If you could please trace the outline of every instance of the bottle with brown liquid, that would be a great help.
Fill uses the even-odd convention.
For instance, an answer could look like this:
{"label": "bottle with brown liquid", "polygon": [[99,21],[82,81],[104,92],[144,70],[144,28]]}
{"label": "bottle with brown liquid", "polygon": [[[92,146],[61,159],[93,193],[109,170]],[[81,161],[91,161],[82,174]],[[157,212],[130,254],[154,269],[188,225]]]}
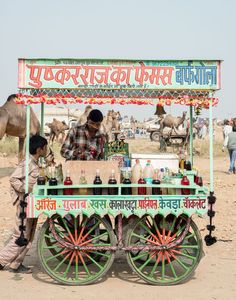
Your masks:
{"label": "bottle with brown liquid", "polygon": [[[100,177],[100,172],[98,168],[96,171],[96,174],[93,184],[97,185],[101,185],[102,183],[102,181]],[[102,193],[102,188],[93,188],[93,194],[96,195],[101,195]]]}
{"label": "bottle with brown liquid", "polygon": [[[115,178],[115,172],[113,169],[110,177],[110,178],[108,182],[108,184],[117,184],[117,180]],[[110,187],[108,189],[108,194],[111,195],[117,195],[118,193],[118,188],[114,188]]]}
{"label": "bottle with brown liquid", "polygon": [[[50,179],[49,180],[49,186],[57,186],[58,182],[55,176],[55,173],[54,168],[51,173],[52,174]],[[56,189],[49,189],[48,191],[48,195],[58,195],[58,190]]]}
{"label": "bottle with brown liquid", "polygon": [[[122,195],[132,195],[132,188],[130,187],[123,187],[121,190]],[[126,171],[125,176],[123,182],[121,183],[126,184],[128,185],[131,184],[131,181],[129,177],[129,173],[127,172]]]}
{"label": "bottle with brown liquid", "polygon": [[[159,170],[155,169],[154,174],[153,181],[152,179],[152,184],[160,184],[161,182],[158,178],[158,171]],[[155,195],[161,195],[162,193],[161,194],[161,189],[157,187],[153,187],[152,190],[152,194]]]}

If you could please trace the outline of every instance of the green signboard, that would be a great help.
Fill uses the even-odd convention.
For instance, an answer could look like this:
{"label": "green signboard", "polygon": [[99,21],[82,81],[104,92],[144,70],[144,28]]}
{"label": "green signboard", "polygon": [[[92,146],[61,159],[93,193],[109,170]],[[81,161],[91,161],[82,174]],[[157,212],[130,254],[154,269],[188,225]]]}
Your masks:
{"label": "green signboard", "polygon": [[34,89],[120,89],[125,90],[129,89],[164,90],[164,89],[173,90],[183,89],[190,90],[216,90],[220,88],[220,61],[214,60],[172,60],[168,61],[142,60],[101,60],[89,59],[85,60],[79,59],[19,59],[18,63],[19,69],[18,88],[23,89],[27,88]]}
{"label": "green signboard", "polygon": [[165,196],[156,196],[152,195],[148,196],[88,196],[47,196],[32,195],[28,198],[27,215],[28,218],[36,218],[43,213],[49,216],[57,213],[63,216],[67,214],[72,214],[76,215],[82,213],[88,216],[95,214],[102,216],[109,214],[116,217],[120,212],[123,216],[128,217],[133,214],[141,217],[146,214],[153,216],[157,214],[167,215],[171,213],[177,215],[184,213],[190,216],[196,213],[200,215],[206,214],[208,208],[206,195],[195,195],[183,196],[179,195]]}

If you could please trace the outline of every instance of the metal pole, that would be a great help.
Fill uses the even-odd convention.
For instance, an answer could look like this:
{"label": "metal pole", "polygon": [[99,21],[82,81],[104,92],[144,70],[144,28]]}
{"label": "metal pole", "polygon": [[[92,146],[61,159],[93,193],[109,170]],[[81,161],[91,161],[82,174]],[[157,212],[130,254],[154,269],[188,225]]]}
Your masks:
{"label": "metal pole", "polygon": [[193,165],[193,108],[191,104],[190,106],[190,160],[192,167]]}
{"label": "metal pole", "polygon": [[41,120],[40,135],[43,136],[44,136],[44,103],[41,103]]}
{"label": "metal pole", "polygon": [[[214,169],[213,160],[213,119],[212,104],[212,100],[210,100],[209,103],[209,137],[210,145],[209,149],[210,163],[210,192],[213,192],[214,190],[214,180],[213,167]],[[209,96],[212,97],[212,95]]]}
{"label": "metal pole", "polygon": [[30,131],[30,108],[31,108],[29,104],[27,104],[26,111],[26,159],[25,176],[25,192],[27,195],[28,191],[29,173],[29,149]]}

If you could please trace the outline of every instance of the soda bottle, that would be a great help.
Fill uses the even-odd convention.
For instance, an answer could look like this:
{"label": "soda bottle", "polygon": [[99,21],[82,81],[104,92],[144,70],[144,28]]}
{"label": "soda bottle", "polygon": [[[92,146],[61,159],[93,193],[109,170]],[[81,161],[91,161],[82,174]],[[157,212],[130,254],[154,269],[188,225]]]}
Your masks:
{"label": "soda bottle", "polygon": [[[190,185],[189,179],[187,178],[186,173],[185,171],[183,177],[181,181],[181,185]],[[189,195],[190,193],[190,189],[186,189],[182,188],[181,190],[181,194],[184,195]]]}
{"label": "soda bottle", "polygon": [[[158,178],[158,171],[156,168],[154,172],[154,177],[152,183],[153,184],[159,184],[161,183],[159,179]],[[153,187],[152,190],[152,194],[155,195],[161,195],[161,189],[157,187]]]}
{"label": "soda bottle", "polygon": [[[86,185],[87,183],[87,181],[85,175],[85,170],[82,169],[81,171],[81,175],[79,180],[79,184],[82,185]],[[88,192],[87,188],[80,188],[79,190],[79,194],[82,195],[87,195],[88,193]]]}
{"label": "soda bottle", "polygon": [[[132,188],[130,187],[123,187],[121,190],[122,195],[131,195],[132,193]],[[128,172],[126,172],[125,175],[124,179],[122,183],[125,184],[129,185],[130,183],[131,185],[131,180],[130,180]]]}
{"label": "soda bottle", "polygon": [[[139,179],[140,179],[140,172],[142,171],[142,167],[139,160],[140,159],[136,159],[136,162],[132,169],[132,183],[133,183],[137,184]],[[138,193],[138,189],[137,187],[133,187],[132,189],[132,193],[133,195],[137,195]]]}
{"label": "soda bottle", "polygon": [[[49,186],[56,186],[58,184],[57,180],[55,176],[55,173],[54,168],[51,173],[52,174],[50,179],[49,180]],[[56,189],[49,189],[48,191],[48,195],[58,195],[58,190]]]}
{"label": "soda bottle", "polygon": [[[113,169],[112,172],[108,182],[108,184],[117,184],[117,180],[115,178],[115,172]],[[111,195],[117,195],[118,193],[118,188],[114,188],[110,187],[112,188],[108,188],[108,194]]]}
{"label": "soda bottle", "polygon": [[[96,171],[96,175],[93,183],[96,185],[101,185],[102,183],[102,181],[100,177],[100,171],[98,168]],[[96,195],[101,195],[102,193],[102,189],[100,188],[93,188],[93,194]]]}
{"label": "soda bottle", "polygon": [[44,165],[42,164],[39,169],[39,175],[37,179],[37,185],[45,185],[46,183],[46,177]]}
{"label": "soda bottle", "polygon": [[[68,169],[67,172],[66,177],[64,181],[64,185],[72,185],[73,183],[70,177],[70,173]],[[71,188],[65,188],[63,191],[63,195],[73,195],[73,189]]]}
{"label": "soda bottle", "polygon": [[[146,195],[146,187],[138,187],[138,195]],[[146,184],[146,182],[144,178],[143,177],[143,173],[141,170],[140,175],[140,179],[138,180],[138,184]]]}

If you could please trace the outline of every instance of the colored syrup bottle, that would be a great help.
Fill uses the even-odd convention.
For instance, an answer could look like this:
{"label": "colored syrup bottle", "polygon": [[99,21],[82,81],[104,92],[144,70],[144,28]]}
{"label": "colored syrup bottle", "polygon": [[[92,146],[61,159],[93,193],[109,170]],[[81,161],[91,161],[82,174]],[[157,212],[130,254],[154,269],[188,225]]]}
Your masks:
{"label": "colored syrup bottle", "polygon": [[[138,187],[138,195],[146,195],[146,187]],[[140,177],[138,181],[138,184],[146,184],[146,182],[144,178],[143,177],[142,170],[140,173]]]}
{"label": "colored syrup bottle", "polygon": [[[130,187],[124,187],[120,190],[122,191],[122,195],[131,195],[132,193],[132,188]],[[122,183],[125,184],[129,185],[130,183],[131,185],[131,180],[130,180],[128,172],[126,172],[125,175],[124,179]]]}
{"label": "colored syrup bottle", "polygon": [[[154,172],[154,177],[152,183],[153,184],[160,184],[161,182],[158,178],[158,171],[157,168]],[[161,189],[157,187],[153,187],[152,190],[152,194],[155,195],[161,195],[162,193],[161,194]]]}
{"label": "colored syrup bottle", "polygon": [[200,186],[203,186],[203,181],[201,175],[200,177],[198,171],[197,173],[194,177],[194,183]]}
{"label": "colored syrup bottle", "polygon": [[[50,177],[48,184],[49,182],[49,186],[57,186],[58,182],[55,176],[55,172],[53,169],[52,174],[51,179]],[[58,195],[58,190],[56,189],[49,189],[48,192],[49,195]]]}
{"label": "colored syrup bottle", "polygon": [[[189,179],[187,177],[185,172],[181,181],[181,185],[190,185]],[[182,188],[181,190],[181,194],[184,195],[189,195],[190,193],[190,189],[186,189]]]}
{"label": "colored syrup bottle", "polygon": [[[79,180],[79,184],[81,185],[85,185],[87,184],[87,180],[85,174],[85,170],[81,170],[81,175]],[[79,194],[82,195],[87,195],[88,193],[88,192],[87,188],[80,188],[79,190]]]}
{"label": "colored syrup bottle", "polygon": [[[100,177],[100,172],[97,168],[96,173],[96,175],[93,183],[96,185],[101,185],[102,183],[102,181]],[[96,195],[101,195],[102,193],[102,188],[93,188],[93,194]]]}
{"label": "colored syrup bottle", "polygon": [[[64,185],[68,186],[73,184],[72,179],[71,181],[69,170],[67,170],[67,174],[65,179],[64,181]],[[71,188],[65,188],[63,191],[63,195],[73,195],[73,189]]]}
{"label": "colored syrup bottle", "polygon": [[184,169],[188,171],[191,171],[192,170],[192,166],[190,161],[185,161],[184,165]]}
{"label": "colored syrup bottle", "polygon": [[39,170],[39,175],[37,179],[37,185],[45,185],[46,183],[46,178],[45,169],[43,165],[42,165]]}
{"label": "colored syrup bottle", "polygon": [[[110,177],[108,183],[109,184],[114,185],[112,184],[117,184],[117,180],[115,178],[115,172],[113,169]],[[108,194],[111,195],[117,195],[118,193],[118,188],[109,187],[108,190]]]}

